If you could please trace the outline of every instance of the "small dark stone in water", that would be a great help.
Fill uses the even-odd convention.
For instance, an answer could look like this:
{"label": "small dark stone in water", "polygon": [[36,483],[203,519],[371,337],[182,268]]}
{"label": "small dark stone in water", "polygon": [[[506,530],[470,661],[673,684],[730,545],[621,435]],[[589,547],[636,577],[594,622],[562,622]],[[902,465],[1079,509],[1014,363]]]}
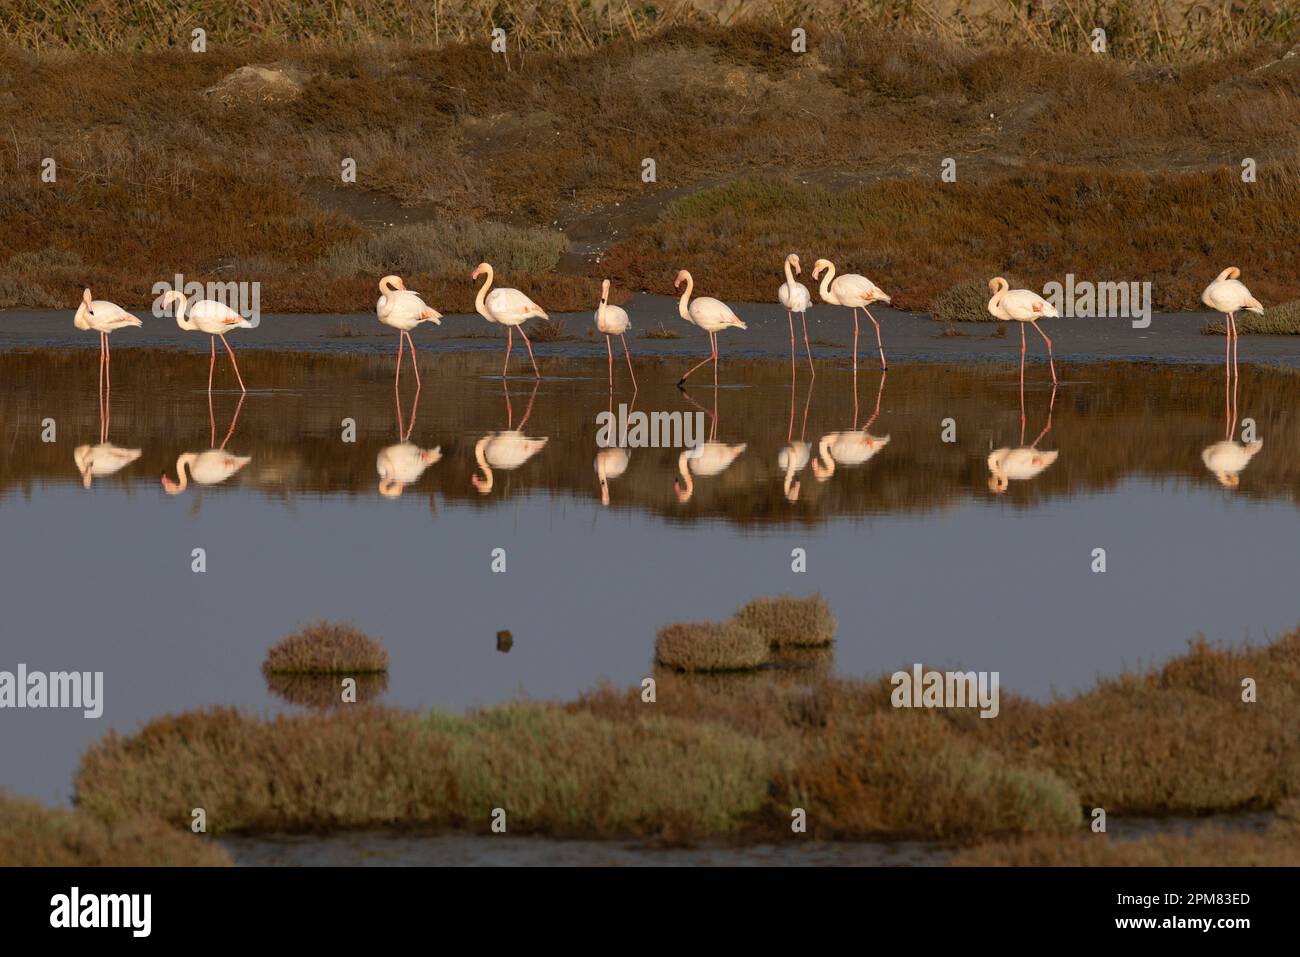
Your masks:
{"label": "small dark stone in water", "polygon": [[513,645],[513,636],[509,630],[502,630],[497,632],[496,639],[496,647],[499,652],[506,653],[510,651]]}

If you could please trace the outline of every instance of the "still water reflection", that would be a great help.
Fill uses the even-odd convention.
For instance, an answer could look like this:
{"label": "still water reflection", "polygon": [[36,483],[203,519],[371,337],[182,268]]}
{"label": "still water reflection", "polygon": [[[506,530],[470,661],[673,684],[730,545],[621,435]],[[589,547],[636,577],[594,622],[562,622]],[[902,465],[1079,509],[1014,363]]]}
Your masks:
{"label": "still water reflection", "polygon": [[[721,618],[756,594],[823,592],[840,619],[836,669],[863,676],[917,663],[1001,671],[1003,687],[1039,697],[1181,651],[1190,637],[1261,640],[1295,626],[1300,439],[1294,419],[1297,378],[1283,371],[1247,369],[1226,412],[1223,373],[1210,369],[1094,364],[1066,370],[1058,391],[1032,378],[1022,404],[1014,368],[907,364],[854,382],[847,369],[820,365],[814,382],[779,362],[723,363],[720,389],[675,390],[679,364],[644,361],[637,392],[608,393],[606,362],[552,359],[546,380],[500,379],[492,356],[425,357],[421,387],[395,394],[391,364],[378,357],[251,354],[244,364],[259,392],[195,392],[188,357],[139,350],[114,367],[111,396],[97,402],[94,354],[0,355],[0,573],[4,612],[0,669],[104,671],[105,712],[97,722],[71,712],[8,711],[0,715],[0,787],[55,800],[65,798],[79,753],[112,726],[127,732],[157,714],[222,703],[269,710],[292,707],[268,689],[259,668],[267,646],[310,617],[350,620],[385,643],[393,666],[380,700],[405,706],[459,709],[515,696],[569,697],[605,678],[627,685],[649,673],[655,629],[671,620]],[[598,449],[596,416],[618,408],[704,415],[704,444],[696,448]],[[498,629],[515,636],[508,655],[495,650]],[[807,573],[791,572],[795,548],[807,554]],[[1093,572],[1097,548],[1105,549],[1106,573]],[[499,548],[506,571],[491,571]]]}

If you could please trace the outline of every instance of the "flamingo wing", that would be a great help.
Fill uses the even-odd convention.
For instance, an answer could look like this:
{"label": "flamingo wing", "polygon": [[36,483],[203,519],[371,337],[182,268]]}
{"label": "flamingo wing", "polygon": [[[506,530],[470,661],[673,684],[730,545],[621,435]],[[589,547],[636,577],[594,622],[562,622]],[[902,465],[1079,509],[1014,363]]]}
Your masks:
{"label": "flamingo wing", "polygon": [[853,274],[846,274],[836,278],[831,285],[832,291],[843,305],[862,305],[883,297],[883,293],[877,286],[864,276]]}
{"label": "flamingo wing", "polygon": [[517,289],[507,288],[499,288],[489,292],[485,300],[485,305],[496,321],[503,321],[509,323],[518,323],[530,317],[546,318],[546,314],[538,305]]}
{"label": "flamingo wing", "polygon": [[1056,308],[1041,296],[1029,290],[1020,289],[1007,292],[1001,300],[1002,309],[1012,320],[1027,321],[1059,316]]}

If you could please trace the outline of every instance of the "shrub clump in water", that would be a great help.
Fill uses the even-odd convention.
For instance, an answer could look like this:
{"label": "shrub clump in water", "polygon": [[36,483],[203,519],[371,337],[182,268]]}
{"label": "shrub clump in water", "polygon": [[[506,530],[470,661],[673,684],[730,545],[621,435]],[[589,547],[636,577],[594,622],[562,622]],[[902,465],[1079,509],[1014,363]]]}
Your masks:
{"label": "shrub clump in water", "polygon": [[820,594],[804,598],[784,596],[774,598],[760,597],[750,602],[737,611],[732,622],[759,633],[772,648],[791,647],[823,647],[831,644],[835,635],[836,621],[828,603]]}
{"label": "shrub clump in water", "polygon": [[709,672],[757,669],[768,661],[768,643],[764,637],[752,629],[733,622],[721,623],[673,623],[659,630],[656,643],[656,663],[672,669],[687,672]]}
{"label": "shrub clump in water", "polygon": [[337,674],[374,673],[388,671],[388,654],[381,644],[352,626],[317,620],[307,625],[270,648],[263,666],[263,674]]}

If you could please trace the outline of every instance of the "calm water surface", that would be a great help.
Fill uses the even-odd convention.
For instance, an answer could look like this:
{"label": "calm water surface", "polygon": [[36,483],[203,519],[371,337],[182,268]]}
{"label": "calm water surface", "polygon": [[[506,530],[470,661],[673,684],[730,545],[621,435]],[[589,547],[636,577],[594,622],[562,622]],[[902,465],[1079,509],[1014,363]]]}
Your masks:
{"label": "calm water surface", "polygon": [[[109,409],[101,416],[95,351],[0,355],[0,575],[4,612],[0,669],[104,671],[105,714],[28,710],[0,712],[0,789],[66,802],[79,755],[111,728],[128,733],[155,716],[219,703],[268,712],[296,708],[269,690],[259,668],[268,646],[310,618],[347,619],[383,641],[392,656],[386,703],[460,710],[517,696],[568,698],[604,679],[630,685],[650,673],[655,630],[673,620],[719,619],[758,594],[823,592],[839,617],[836,670],[863,677],[918,663],[1000,671],[1003,688],[1041,698],[1182,651],[1191,637],[1261,641],[1296,626],[1300,444],[1294,413],[1300,380],[1285,370],[1243,367],[1234,437],[1249,418],[1264,445],[1241,471],[1216,477],[1202,459],[1232,424],[1221,367],[1066,364],[1055,396],[1043,366],[1031,366],[1022,408],[1015,365],[900,364],[884,378],[865,361],[856,382],[846,362],[821,364],[815,381],[777,360],[724,362],[718,390],[705,369],[686,395],[673,388],[684,359],[664,356],[639,362],[635,411],[697,413],[716,442],[744,448],[726,469],[682,485],[679,448],[635,448],[603,498],[596,463],[596,415],[633,399],[622,367],[610,401],[605,359],[551,358],[543,381],[497,378],[499,354],[423,355],[418,403],[408,364],[395,399],[391,358],[242,352],[239,365],[252,390],[241,404],[222,363],[209,407],[205,356],[135,348],[115,352]],[[438,459],[381,495],[377,459],[404,438]],[[1020,448],[1056,455],[1037,476],[990,483],[990,451]],[[168,494],[160,477],[176,483],[178,457],[212,450],[218,482]],[[879,441],[865,463],[834,462],[838,440],[850,451],[863,432]],[[490,486],[475,457],[502,437]],[[126,463],[97,450],[104,428],[108,444],[140,454]],[[496,651],[497,630],[512,630],[513,650]],[[206,551],[206,572],[191,571],[193,549]],[[793,549],[806,554],[807,573],[791,571]],[[504,549],[506,573],[492,572],[493,550]],[[1106,573],[1092,572],[1097,548],[1105,549]]]}

